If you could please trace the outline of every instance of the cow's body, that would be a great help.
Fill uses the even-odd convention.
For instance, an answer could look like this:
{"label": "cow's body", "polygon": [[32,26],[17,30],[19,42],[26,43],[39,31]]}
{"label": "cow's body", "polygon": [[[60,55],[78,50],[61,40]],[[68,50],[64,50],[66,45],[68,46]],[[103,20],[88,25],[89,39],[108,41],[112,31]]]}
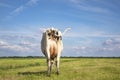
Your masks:
{"label": "cow's body", "polygon": [[50,74],[53,62],[54,62],[54,58],[56,58],[56,65],[57,69],[56,73],[59,74],[59,65],[60,55],[63,49],[63,47],[62,38],[61,40],[62,36],[61,32],[55,29],[49,29],[47,30],[43,33],[43,34],[41,42],[41,49],[43,53],[46,57],[47,58],[48,70],[48,76],[50,76]]}

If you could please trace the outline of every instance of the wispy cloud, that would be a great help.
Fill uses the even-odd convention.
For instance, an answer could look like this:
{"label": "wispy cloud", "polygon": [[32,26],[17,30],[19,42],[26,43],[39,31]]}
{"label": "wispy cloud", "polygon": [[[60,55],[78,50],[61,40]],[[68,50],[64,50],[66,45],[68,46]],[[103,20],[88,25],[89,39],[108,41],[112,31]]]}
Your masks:
{"label": "wispy cloud", "polygon": [[[88,1],[90,0],[70,0],[71,4],[72,2],[74,6],[79,9],[85,11],[87,11],[99,13],[109,13],[110,11],[104,7],[104,8],[100,6],[91,5],[94,3],[99,3],[101,1],[92,0]],[[91,4],[90,5],[90,3],[91,3]]]}
{"label": "wispy cloud", "polygon": [[27,7],[28,8],[33,5],[37,4],[39,0],[29,0],[28,2],[24,4],[19,6],[19,7],[16,8],[11,12],[10,13],[7,17],[6,15],[6,20],[13,18],[12,17],[17,15],[24,11]]}
{"label": "wispy cloud", "polygon": [[101,31],[97,31],[93,32],[95,31],[91,32],[83,32],[85,33],[79,32],[74,32],[71,30],[72,31],[67,33],[63,36],[70,37],[97,37],[110,38],[119,38],[120,36],[120,34],[111,34]]}
{"label": "wispy cloud", "polygon": [[81,0],[70,0],[70,2],[75,3],[77,4],[81,2]]}
{"label": "wispy cloud", "polygon": [[[0,31],[0,39],[3,40],[10,42],[8,41],[12,42],[10,43],[17,41],[19,42],[23,40],[28,41],[36,42],[39,41],[39,37],[37,37],[41,35],[39,33],[35,33],[23,32],[9,31]],[[16,40],[11,40],[14,39]]]}
{"label": "wispy cloud", "polygon": [[13,7],[11,5],[4,3],[0,3],[0,7],[4,7],[8,8]]}
{"label": "wispy cloud", "polygon": [[25,9],[25,6],[20,6],[14,10],[9,14],[13,15],[16,15],[21,12]]}
{"label": "wispy cloud", "polygon": [[77,7],[82,10],[87,11],[95,12],[100,13],[108,13],[110,11],[104,8],[93,6],[88,6],[82,5],[78,5]]}
{"label": "wispy cloud", "polygon": [[29,6],[37,4],[39,0],[30,0],[25,4],[28,5],[29,5]]}

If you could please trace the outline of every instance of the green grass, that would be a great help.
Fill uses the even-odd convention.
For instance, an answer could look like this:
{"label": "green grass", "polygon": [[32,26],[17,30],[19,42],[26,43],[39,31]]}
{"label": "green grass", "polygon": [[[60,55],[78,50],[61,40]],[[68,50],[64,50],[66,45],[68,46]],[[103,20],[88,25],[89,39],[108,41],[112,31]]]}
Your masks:
{"label": "green grass", "polygon": [[51,77],[47,77],[47,73],[46,69],[47,69],[46,59],[44,58],[0,58],[0,80],[120,80],[120,58],[61,58],[60,67],[60,74],[58,77],[55,73],[55,65],[54,65],[51,73]]}

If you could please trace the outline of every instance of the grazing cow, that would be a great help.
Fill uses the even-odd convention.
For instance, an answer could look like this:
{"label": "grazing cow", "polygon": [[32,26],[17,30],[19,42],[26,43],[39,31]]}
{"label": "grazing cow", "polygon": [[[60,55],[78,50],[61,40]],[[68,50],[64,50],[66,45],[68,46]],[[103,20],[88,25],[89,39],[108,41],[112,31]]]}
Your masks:
{"label": "grazing cow", "polygon": [[59,68],[60,56],[63,49],[62,37],[62,33],[58,30],[53,28],[49,29],[48,29],[43,33],[41,43],[41,49],[42,53],[46,56],[47,60],[48,69],[47,72],[48,76],[50,76],[51,71],[53,63],[54,63],[54,58],[56,58],[56,74],[59,75]]}

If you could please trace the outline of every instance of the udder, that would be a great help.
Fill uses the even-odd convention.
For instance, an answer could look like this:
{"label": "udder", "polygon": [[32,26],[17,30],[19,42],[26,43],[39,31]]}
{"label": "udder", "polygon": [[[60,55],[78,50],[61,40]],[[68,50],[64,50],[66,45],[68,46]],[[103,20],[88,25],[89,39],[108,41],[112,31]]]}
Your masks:
{"label": "udder", "polygon": [[49,51],[50,49],[50,54],[51,60],[53,58],[54,59],[57,55],[57,51],[58,51],[56,42],[55,41],[51,41],[50,47]]}

